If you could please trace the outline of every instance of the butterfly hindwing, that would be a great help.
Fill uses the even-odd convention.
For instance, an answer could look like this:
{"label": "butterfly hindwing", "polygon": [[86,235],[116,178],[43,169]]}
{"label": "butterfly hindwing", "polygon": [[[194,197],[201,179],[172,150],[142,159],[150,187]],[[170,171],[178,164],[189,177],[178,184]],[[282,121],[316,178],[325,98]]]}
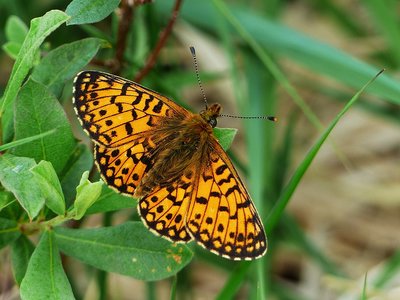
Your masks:
{"label": "butterfly hindwing", "polygon": [[175,242],[187,242],[192,239],[185,226],[187,210],[189,206],[194,185],[193,184],[194,169],[187,169],[179,179],[165,186],[156,187],[153,191],[139,200],[139,205],[138,209],[143,221],[151,230],[168,239]]}
{"label": "butterfly hindwing", "polygon": [[205,248],[219,255],[235,260],[252,259],[262,256],[266,250],[267,244],[263,226],[255,207],[248,193],[240,179],[232,163],[217,141],[213,137],[212,142],[212,148],[208,153],[207,163],[203,164],[201,172],[198,177],[198,181],[196,190],[193,194],[186,220],[188,230],[195,240]]}
{"label": "butterfly hindwing", "polygon": [[95,160],[103,180],[110,186],[120,192],[126,194],[134,195],[134,191],[140,183],[145,173],[152,167],[153,163],[150,157],[151,153],[154,149],[151,142],[151,139],[146,137],[140,137],[130,144],[126,144],[117,148],[109,148],[96,144],[95,147]]}

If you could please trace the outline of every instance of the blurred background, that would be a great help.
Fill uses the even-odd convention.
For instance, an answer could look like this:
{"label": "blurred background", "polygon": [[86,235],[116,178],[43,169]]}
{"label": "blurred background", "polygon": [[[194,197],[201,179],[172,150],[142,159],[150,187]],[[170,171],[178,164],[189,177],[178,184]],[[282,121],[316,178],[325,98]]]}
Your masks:
{"label": "blurred background", "polygon": [[[202,80],[209,103],[220,102],[226,114],[245,116],[274,115],[280,120],[276,123],[232,118],[220,118],[218,126],[240,129],[229,152],[242,175],[264,220],[268,220],[269,214],[295,171],[323,130],[353,96],[384,67],[386,72],[373,83],[339,123],[319,152],[303,178],[276,226],[267,229],[270,248],[262,264],[269,299],[359,299],[366,290],[369,299],[400,299],[400,91],[399,78],[400,56],[400,3],[394,0],[382,1],[301,0],[207,1],[184,0],[176,11],[179,15],[166,42],[157,56],[156,63],[142,79],[142,84],[165,95],[196,112],[203,108],[203,100],[196,80],[189,46],[195,46]],[[121,8],[99,23],[80,26],[64,26],[47,38],[42,48],[42,55],[60,45],[90,36],[102,37],[112,46],[101,51],[88,69],[97,68],[116,73],[133,80],[143,68],[173,13],[173,6],[181,1],[159,0],[131,8],[132,18],[127,37],[127,45],[119,64],[115,64],[118,25],[123,14]],[[195,259],[177,277],[177,294],[180,299],[227,299],[233,295],[234,299],[255,299],[257,291],[251,281],[252,267],[243,271],[244,265],[230,262],[195,248]],[[168,299],[172,280],[146,283],[116,274],[106,274],[68,258],[63,264],[78,296],[83,299]],[[5,24],[10,15],[17,15],[28,26],[31,19],[42,15],[50,9],[65,10],[70,1],[37,0],[33,1],[4,1],[0,2],[0,45],[7,43]],[[17,299],[17,287],[11,288],[13,281],[9,265],[9,253],[5,248],[0,257],[2,299]],[[60,98],[79,139],[88,142],[73,113],[71,101],[72,79]],[[100,226],[106,217],[114,224],[130,218],[133,209],[114,213],[108,216],[96,215],[86,219],[80,226]],[[0,53],[0,93],[3,94],[14,61],[4,48]]]}

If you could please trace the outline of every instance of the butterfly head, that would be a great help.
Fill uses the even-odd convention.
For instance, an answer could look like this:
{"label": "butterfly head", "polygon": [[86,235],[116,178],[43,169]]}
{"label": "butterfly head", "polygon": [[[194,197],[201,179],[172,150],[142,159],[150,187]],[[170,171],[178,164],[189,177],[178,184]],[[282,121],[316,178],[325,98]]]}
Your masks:
{"label": "butterfly head", "polygon": [[220,115],[221,107],[221,105],[214,103],[206,108],[206,109],[200,112],[201,117],[213,128],[216,127],[217,123],[217,119]]}

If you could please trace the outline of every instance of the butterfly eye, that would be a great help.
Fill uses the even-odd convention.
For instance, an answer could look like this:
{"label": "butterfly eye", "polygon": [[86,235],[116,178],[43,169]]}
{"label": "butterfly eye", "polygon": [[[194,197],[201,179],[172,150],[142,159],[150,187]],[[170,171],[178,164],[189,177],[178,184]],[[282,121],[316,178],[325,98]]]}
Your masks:
{"label": "butterfly eye", "polygon": [[217,119],[215,118],[210,118],[210,120],[208,122],[212,128],[213,128],[217,126]]}

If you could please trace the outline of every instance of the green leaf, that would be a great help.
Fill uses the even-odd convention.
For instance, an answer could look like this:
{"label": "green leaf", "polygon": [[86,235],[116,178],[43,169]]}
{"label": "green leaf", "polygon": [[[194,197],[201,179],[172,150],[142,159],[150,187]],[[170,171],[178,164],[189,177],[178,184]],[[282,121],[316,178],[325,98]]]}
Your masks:
{"label": "green leaf", "polygon": [[12,270],[16,281],[18,285],[20,285],[25,275],[30,258],[35,248],[32,242],[25,236],[21,235],[12,245],[11,259],[12,263]]}
{"label": "green leaf", "polygon": [[63,171],[63,176],[61,180],[61,184],[66,202],[68,207],[76,197],[76,188],[80,181],[83,172],[92,168],[93,164],[93,156],[91,150],[89,150],[87,146],[83,144],[77,144],[77,145]]}
{"label": "green leaf", "polygon": [[214,128],[213,130],[214,134],[222,147],[226,152],[230,147],[233,141],[235,136],[237,133],[237,129],[233,128]]}
{"label": "green leaf", "polygon": [[39,161],[41,162],[29,170],[36,176],[36,179],[42,191],[45,196],[45,200],[46,206],[50,208],[54,212],[59,215],[63,215],[65,212],[65,202],[61,186],[56,173],[51,163],[46,161]]}
{"label": "green leaf", "polygon": [[89,172],[87,171],[82,174],[82,177],[80,183],[76,190],[77,190],[77,195],[76,199],[74,203],[74,219],[78,220],[82,218],[85,214],[87,210],[99,197],[101,193],[103,182],[99,181],[92,184],[88,179]]}
{"label": "green leaf", "polygon": [[1,218],[0,219],[0,249],[11,243],[17,239],[20,235],[21,233],[19,230],[18,225],[15,221],[7,219]]}
{"label": "green leaf", "polygon": [[91,59],[95,56],[100,47],[105,46],[106,41],[95,38],[89,38],[63,45],[49,52],[42,60],[39,65],[35,67],[31,76],[34,80],[45,85],[57,96],[61,94],[64,85],[66,81],[74,77],[76,73],[89,63]]}
{"label": "green leaf", "polygon": [[44,232],[37,247],[33,253],[29,262],[25,277],[23,278],[20,289],[21,298],[24,299],[34,300],[49,299],[75,299],[72,290],[62,266],[60,256],[52,232]]}
{"label": "green leaf", "polygon": [[32,219],[36,217],[45,202],[45,198],[38,184],[34,175],[29,170],[36,165],[35,161],[33,159],[24,157],[17,157],[10,154],[4,154],[0,156],[0,182],[5,189],[13,193],[17,200],[28,214],[29,218]]}
{"label": "green leaf", "polygon": [[118,6],[121,0],[94,0],[90,1],[82,0],[73,0],[67,7],[65,11],[71,18],[67,23],[67,25],[81,24],[94,23],[102,20],[112,13]]}
{"label": "green leaf", "polygon": [[8,56],[15,60],[17,59],[18,55],[19,52],[21,48],[21,44],[19,44],[15,42],[6,42],[2,47],[2,49],[6,52]]}
{"label": "green leaf", "polygon": [[26,25],[19,17],[15,16],[10,16],[7,20],[5,27],[5,32],[7,40],[13,42],[17,43],[21,45],[24,41],[25,38],[28,33],[28,28]]}
{"label": "green leaf", "polygon": [[15,199],[12,194],[12,193],[5,191],[1,190],[0,193],[0,211],[6,207],[10,204],[11,204],[11,202],[15,200]]}
{"label": "green leaf", "polygon": [[7,110],[11,112],[13,108],[12,104],[15,99],[21,85],[35,61],[36,54],[40,46],[46,37],[69,18],[63,11],[53,10],[48,12],[43,16],[32,20],[30,28],[13,67],[11,75],[6,87],[0,106],[0,118],[2,119],[3,137],[3,141],[8,141],[12,135],[10,123],[12,124],[12,114],[10,113],[6,114],[8,118],[2,118],[4,112]]}
{"label": "green leaf", "polygon": [[154,235],[140,222],[128,222],[119,226],[91,229],[71,229],[60,227],[55,228],[56,239],[61,251],[86,263],[102,270],[113,272],[133,277],[142,280],[159,280],[174,275],[186,265],[190,262],[193,254],[187,247],[181,244],[174,244]]}
{"label": "green leaf", "polygon": [[43,85],[32,80],[29,80],[22,88],[15,104],[15,139],[20,139],[37,135],[56,128],[57,131],[40,139],[31,142],[31,143],[16,147],[10,152],[16,155],[30,157],[34,158],[36,161],[45,160],[51,162],[58,175],[63,170],[76,144],[70,125],[64,111],[58,101]]}
{"label": "green leaf", "polygon": [[26,212],[11,192],[4,191],[4,192],[9,194],[12,199],[12,200],[5,205],[0,212],[0,218],[10,219],[15,220],[26,217]]}
{"label": "green leaf", "polygon": [[97,201],[87,210],[86,214],[91,214],[100,213],[119,210],[127,208],[134,208],[138,205],[136,199],[131,196],[122,195],[118,193],[104,184],[102,188],[101,194]]}

